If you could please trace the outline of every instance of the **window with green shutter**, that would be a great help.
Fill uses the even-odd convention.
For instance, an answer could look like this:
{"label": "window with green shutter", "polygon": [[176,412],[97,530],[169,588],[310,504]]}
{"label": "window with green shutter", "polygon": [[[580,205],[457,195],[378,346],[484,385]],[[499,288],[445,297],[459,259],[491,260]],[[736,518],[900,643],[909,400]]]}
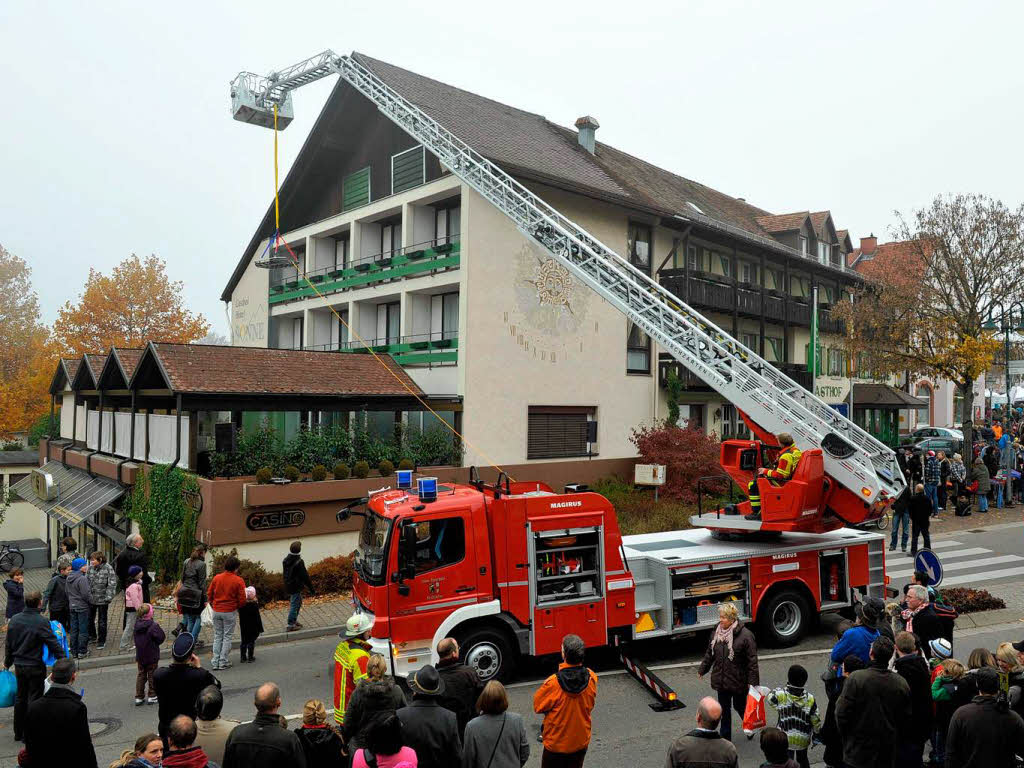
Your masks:
{"label": "window with green shutter", "polygon": [[347,176],[343,179],[342,202],[342,209],[346,210],[367,204],[370,200],[370,168],[366,167]]}
{"label": "window with green shutter", "polygon": [[392,195],[423,184],[425,179],[425,159],[423,146],[421,145],[392,156]]}

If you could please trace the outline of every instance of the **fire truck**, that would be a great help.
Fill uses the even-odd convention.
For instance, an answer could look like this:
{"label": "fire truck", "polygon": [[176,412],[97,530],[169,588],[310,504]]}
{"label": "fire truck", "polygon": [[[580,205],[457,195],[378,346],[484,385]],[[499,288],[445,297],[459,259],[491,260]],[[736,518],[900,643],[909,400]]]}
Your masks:
{"label": "fire truck", "polygon": [[[338,514],[341,520],[353,513],[365,516],[355,557],[354,599],[357,609],[375,615],[370,644],[392,662],[394,675],[401,677],[432,661],[438,641],[451,635],[459,641],[462,659],[484,678],[511,678],[519,658],[557,653],[563,636],[573,631],[591,647],[694,633],[717,624],[719,603],[732,601],[743,619],[757,622],[759,638],[784,647],[798,642],[822,612],[850,608],[859,597],[885,595],[885,540],[882,535],[846,527],[820,532],[780,532],[754,540],[741,534],[747,521],[739,514],[716,513],[723,527],[622,536],[615,512],[607,498],[574,485],[559,492],[542,483],[512,482],[502,476],[496,481],[381,490]],[[812,452],[802,458],[793,479],[780,490],[796,493],[823,486],[820,465]]]}
{"label": "fire truck", "polygon": [[[242,71],[230,84],[234,119],[278,130],[292,122],[292,90],[336,73],[473,190],[509,218],[523,234],[633,322],[679,362],[735,405],[758,440],[724,442],[721,451],[722,468],[742,488],[755,481],[761,500],[760,519],[748,519],[749,501],[693,517],[695,529],[622,537],[613,507],[601,496],[576,486],[557,491],[540,483],[514,482],[499,471],[490,485],[473,473],[468,484],[437,485],[436,479],[404,476],[399,488],[384,489],[338,513],[339,521],[357,513],[365,517],[355,558],[354,598],[357,609],[375,615],[371,644],[391,660],[398,677],[432,660],[437,641],[450,635],[459,639],[463,658],[485,678],[510,676],[519,657],[555,653],[564,634],[574,631],[592,646],[694,632],[715,625],[720,602],[729,601],[781,646],[797,642],[820,612],[850,607],[859,596],[885,594],[884,538],[849,526],[876,520],[907,486],[893,451],[739,342],[505,172],[376,75],[359,54],[339,55],[329,50],[267,76]],[[790,433],[803,454],[791,479],[779,486],[761,477],[782,432]],[[276,232],[260,266],[293,266]],[[688,209],[674,215],[682,224],[723,225]]]}

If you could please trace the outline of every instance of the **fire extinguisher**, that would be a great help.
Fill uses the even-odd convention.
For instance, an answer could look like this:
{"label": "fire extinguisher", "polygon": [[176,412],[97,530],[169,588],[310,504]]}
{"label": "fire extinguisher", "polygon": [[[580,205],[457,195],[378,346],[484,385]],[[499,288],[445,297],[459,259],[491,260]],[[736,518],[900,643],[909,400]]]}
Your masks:
{"label": "fire extinguisher", "polygon": [[834,601],[838,599],[839,595],[839,568],[837,563],[832,563],[830,568],[829,585],[829,598]]}

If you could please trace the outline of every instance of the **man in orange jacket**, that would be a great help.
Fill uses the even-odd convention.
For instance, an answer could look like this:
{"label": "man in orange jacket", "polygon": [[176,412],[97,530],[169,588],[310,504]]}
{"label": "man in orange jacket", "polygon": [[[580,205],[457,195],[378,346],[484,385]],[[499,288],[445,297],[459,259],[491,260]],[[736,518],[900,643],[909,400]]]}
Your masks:
{"label": "man in orange jacket", "polygon": [[591,736],[591,714],[596,701],[597,675],[583,665],[585,647],[583,640],[575,634],[568,634],[563,639],[561,649],[563,661],[557,673],[548,677],[534,695],[534,711],[545,716],[543,727],[543,750],[541,768],[582,768]]}

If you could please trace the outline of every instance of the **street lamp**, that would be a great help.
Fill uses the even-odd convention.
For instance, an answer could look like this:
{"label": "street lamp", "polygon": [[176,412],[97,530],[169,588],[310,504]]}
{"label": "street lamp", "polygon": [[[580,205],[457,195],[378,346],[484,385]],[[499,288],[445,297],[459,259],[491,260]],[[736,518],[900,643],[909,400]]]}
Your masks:
{"label": "street lamp", "polygon": [[[998,301],[993,301],[990,306],[988,320],[982,325],[985,330],[1002,331],[1004,335],[1005,377],[1006,396],[1007,400],[1006,407],[1006,413],[1008,414],[1011,406],[1010,397],[1010,329],[1020,332],[1024,332],[1024,305],[1019,301],[1015,301],[1009,305],[1008,313],[1002,302]],[[1018,321],[1017,325],[1013,324],[1015,310]],[[997,316],[994,311],[997,305],[1000,310]]]}

